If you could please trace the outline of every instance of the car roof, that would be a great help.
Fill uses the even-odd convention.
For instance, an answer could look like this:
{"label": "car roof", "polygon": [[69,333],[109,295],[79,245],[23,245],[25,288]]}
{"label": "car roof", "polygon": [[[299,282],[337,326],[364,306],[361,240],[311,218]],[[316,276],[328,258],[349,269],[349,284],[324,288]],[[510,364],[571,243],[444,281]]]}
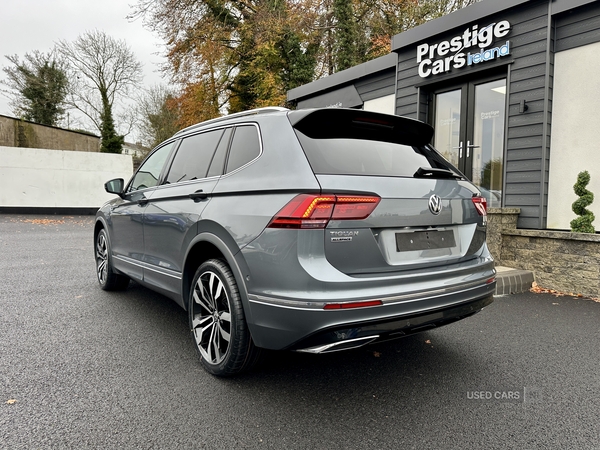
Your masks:
{"label": "car roof", "polygon": [[264,107],[227,115],[195,124],[181,130],[176,133],[173,137],[177,137],[192,131],[198,130],[210,125],[225,123],[229,121],[233,121],[236,119],[259,115],[286,112],[286,113],[291,110],[281,107]]}

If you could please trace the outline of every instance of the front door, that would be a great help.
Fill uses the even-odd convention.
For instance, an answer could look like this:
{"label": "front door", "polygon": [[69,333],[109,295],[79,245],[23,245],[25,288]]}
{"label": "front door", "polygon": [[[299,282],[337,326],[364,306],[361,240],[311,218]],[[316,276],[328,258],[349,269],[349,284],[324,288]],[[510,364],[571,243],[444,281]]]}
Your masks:
{"label": "front door", "polygon": [[483,194],[488,200],[488,207],[500,207],[502,199],[506,87],[506,78],[491,81],[466,83],[460,86],[436,92],[433,99],[435,128],[434,145],[441,154],[459,169],[481,189]]}

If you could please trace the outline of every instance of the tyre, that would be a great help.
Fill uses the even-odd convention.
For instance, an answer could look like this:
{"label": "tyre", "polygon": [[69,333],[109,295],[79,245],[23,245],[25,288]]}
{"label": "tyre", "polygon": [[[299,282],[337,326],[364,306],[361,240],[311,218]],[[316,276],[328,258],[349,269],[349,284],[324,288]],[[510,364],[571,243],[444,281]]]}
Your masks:
{"label": "tyre", "polygon": [[260,350],[254,344],[251,338],[245,318],[242,303],[234,277],[229,267],[221,260],[213,259],[205,262],[198,268],[194,277],[190,291],[189,306],[188,310],[191,332],[204,369],[215,376],[230,376],[249,369],[258,361]]}
{"label": "tyre", "polygon": [[98,281],[101,288],[108,291],[113,290],[123,290],[129,285],[129,277],[117,273],[113,270],[111,257],[109,240],[105,229],[101,229],[98,234],[96,239],[95,248],[96,272]]}

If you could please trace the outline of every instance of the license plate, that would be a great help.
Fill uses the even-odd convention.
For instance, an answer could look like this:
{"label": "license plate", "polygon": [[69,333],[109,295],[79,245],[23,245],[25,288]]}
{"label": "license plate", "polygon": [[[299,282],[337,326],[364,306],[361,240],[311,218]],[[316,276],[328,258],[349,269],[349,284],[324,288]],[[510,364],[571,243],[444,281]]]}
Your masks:
{"label": "license plate", "polygon": [[419,231],[408,233],[396,233],[396,246],[398,252],[416,251],[434,249],[452,248],[456,245],[453,230],[447,230],[441,231],[439,230],[429,230],[425,231]]}

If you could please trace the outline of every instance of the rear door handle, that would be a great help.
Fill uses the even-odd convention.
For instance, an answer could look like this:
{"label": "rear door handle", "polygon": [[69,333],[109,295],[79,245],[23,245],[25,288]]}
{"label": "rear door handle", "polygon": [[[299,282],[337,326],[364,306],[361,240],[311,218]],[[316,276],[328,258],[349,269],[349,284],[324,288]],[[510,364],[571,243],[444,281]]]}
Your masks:
{"label": "rear door handle", "polygon": [[204,199],[205,199],[208,197],[208,193],[204,193],[201,189],[191,194],[189,194],[189,198],[193,199],[194,201],[198,201]]}
{"label": "rear door handle", "polygon": [[137,202],[139,206],[145,206],[147,205],[149,201],[148,199],[144,197],[144,198],[141,199]]}

